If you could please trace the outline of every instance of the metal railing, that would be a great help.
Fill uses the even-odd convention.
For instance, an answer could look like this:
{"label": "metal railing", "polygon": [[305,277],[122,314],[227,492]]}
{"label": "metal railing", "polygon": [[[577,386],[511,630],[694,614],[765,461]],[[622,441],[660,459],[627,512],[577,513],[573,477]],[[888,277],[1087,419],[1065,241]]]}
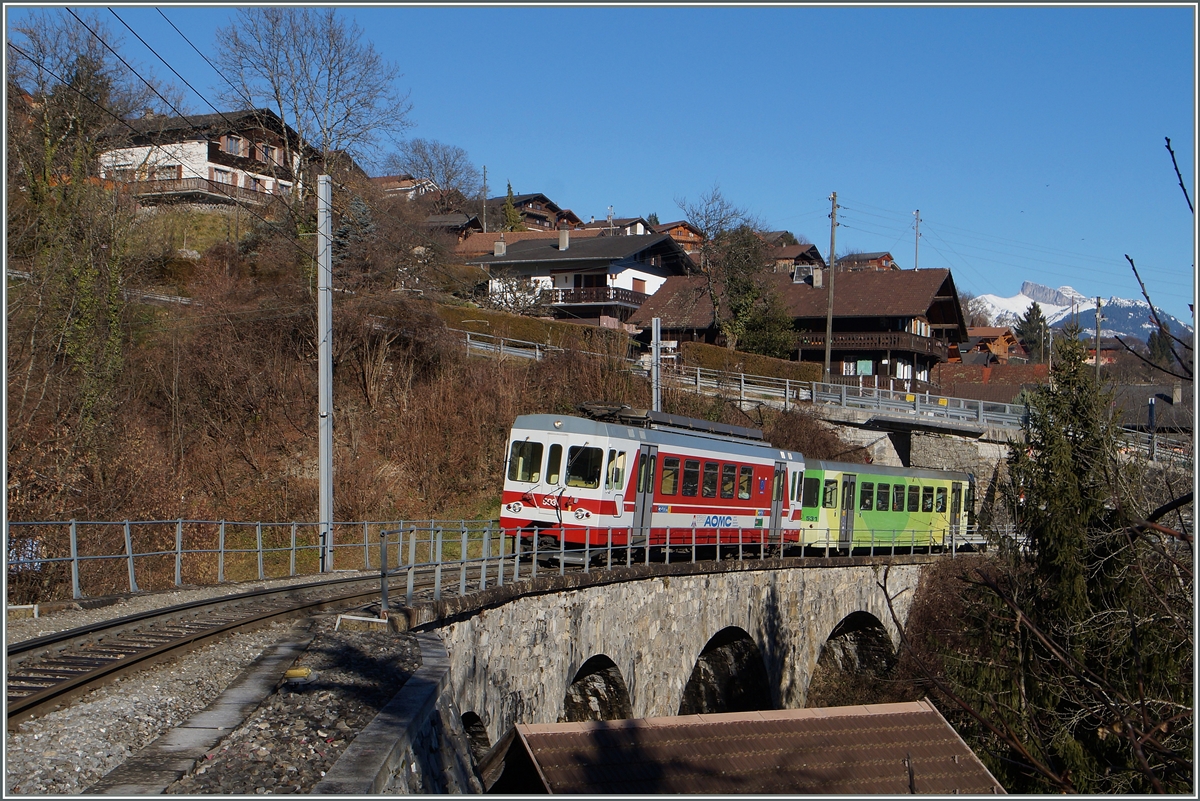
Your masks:
{"label": "metal railing", "polygon": [[[390,575],[407,574],[406,600],[411,603],[417,572],[431,572],[435,600],[449,587],[459,595],[544,574],[548,565],[562,575],[568,563],[579,565],[584,572],[650,562],[652,553],[666,562],[710,558],[765,558],[764,538],[768,547],[779,548],[779,537],[769,538],[762,529],[722,530],[718,544],[711,529],[656,529],[648,548],[636,538],[626,538],[624,528],[586,528],[583,546],[570,546],[550,528],[539,533],[557,539],[557,546],[547,550],[536,536],[519,555],[515,530],[501,530],[498,521],[367,521],[334,523],[332,564],[324,563],[320,524],[311,522],[177,521],[117,521],[9,522],[7,570],[10,593],[32,583],[42,587],[41,601],[72,599],[238,581],[274,579],[339,570],[387,570]],[[951,556],[963,547],[979,548],[987,539],[976,529],[951,530],[855,531],[851,548],[880,555],[904,554],[944,545]],[[783,546],[826,556],[844,546],[838,530],[785,531]]]}

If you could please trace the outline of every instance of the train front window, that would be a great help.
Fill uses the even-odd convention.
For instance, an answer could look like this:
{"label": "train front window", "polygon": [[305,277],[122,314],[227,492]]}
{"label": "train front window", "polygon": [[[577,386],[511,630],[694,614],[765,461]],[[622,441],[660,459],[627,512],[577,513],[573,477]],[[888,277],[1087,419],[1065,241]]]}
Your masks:
{"label": "train front window", "polygon": [[540,471],[543,449],[543,443],[527,441],[513,442],[510,454],[508,476],[509,480],[531,483],[535,483],[540,480]]}
{"label": "train front window", "polygon": [[860,485],[860,511],[872,511],[875,485],[869,482],[865,482]]}
{"label": "train front window", "polygon": [[702,490],[702,497],[713,498],[717,495],[719,464],[711,462],[706,462],[704,468]]}
{"label": "train front window", "polygon": [[697,460],[685,460],[684,465],[682,485],[682,495],[694,497],[698,494],[700,473],[700,462]]}
{"label": "train front window", "polygon": [[945,487],[940,487],[936,489],[935,502],[935,506],[934,510],[939,513],[944,513],[946,509],[947,492]]}
{"label": "train front window", "polygon": [[820,483],[818,478],[812,477],[805,477],[802,482],[802,506],[808,508],[816,508],[819,503],[819,489]]}
{"label": "train front window", "polygon": [[930,487],[924,487],[922,490],[922,500],[921,507],[923,512],[932,512],[934,509],[934,488]]}
{"label": "train front window", "polygon": [[897,512],[902,512],[905,508],[905,487],[901,484],[895,484],[893,490],[892,511]]}
{"label": "train front window", "polygon": [[836,479],[828,479],[824,481],[823,499],[822,506],[825,508],[837,508],[838,487]]}
{"label": "train front window", "polygon": [[890,500],[890,484],[877,484],[876,508],[880,511],[888,511]]}
{"label": "train front window", "polygon": [[574,446],[569,449],[566,473],[566,486],[581,488],[599,488],[603,465],[604,452],[601,448]]}
{"label": "train front window", "polygon": [[737,466],[732,464],[725,464],[722,466],[721,479],[721,498],[730,499],[734,498],[735,494]]}
{"label": "train front window", "polygon": [[675,495],[678,490],[680,467],[680,459],[676,457],[666,457],[663,461],[663,465],[660,489],[661,495]]}
{"label": "train front window", "polygon": [[917,512],[919,508],[920,487],[915,486],[910,486],[908,489],[907,502],[907,512]]}
{"label": "train front window", "polygon": [[750,500],[753,481],[753,468],[749,466],[742,466],[740,469],[739,481],[738,498],[742,500]]}
{"label": "train front window", "polygon": [[547,483],[554,485],[560,484],[561,476],[561,468],[563,448],[561,444],[554,444],[550,446],[546,469]]}

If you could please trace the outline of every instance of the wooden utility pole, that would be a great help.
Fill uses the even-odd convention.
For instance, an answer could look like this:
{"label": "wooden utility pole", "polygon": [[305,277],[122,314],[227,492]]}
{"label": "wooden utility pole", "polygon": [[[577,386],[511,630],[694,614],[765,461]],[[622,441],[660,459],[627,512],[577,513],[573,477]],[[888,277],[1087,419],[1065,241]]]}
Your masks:
{"label": "wooden utility pole", "polygon": [[487,209],[487,173],[486,164],[483,167],[483,188],[482,192],[483,198],[483,206],[482,217],[483,233],[487,233],[487,217],[486,213]]}
{"label": "wooden utility pole", "polygon": [[834,191],[829,198],[832,204],[831,215],[831,242],[829,252],[829,270],[827,319],[824,360],[824,379],[827,383],[830,379],[832,327],[834,303],[834,277],[836,272],[835,239],[837,223],[836,218],[836,211],[838,207],[836,201],[837,195]]}
{"label": "wooden utility pole", "polygon": [[1096,296],[1096,340],[1095,351],[1097,384],[1099,386],[1101,378],[1101,352],[1100,348],[1101,338],[1101,297]]}
{"label": "wooden utility pole", "polygon": [[916,236],[915,234],[914,253],[914,269],[918,269],[919,265],[918,259],[919,253],[919,240],[920,236],[919,229],[920,218],[919,209],[914,211]]}

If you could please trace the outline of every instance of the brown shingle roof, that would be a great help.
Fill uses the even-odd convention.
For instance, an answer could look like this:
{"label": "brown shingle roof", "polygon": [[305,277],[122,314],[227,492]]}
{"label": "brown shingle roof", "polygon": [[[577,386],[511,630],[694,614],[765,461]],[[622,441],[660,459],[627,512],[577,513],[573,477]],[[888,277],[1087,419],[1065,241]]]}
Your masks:
{"label": "brown shingle roof", "polygon": [[[939,290],[950,276],[947,269],[878,272],[874,271],[838,273],[835,280],[834,299],[834,316],[839,318],[856,317],[910,317],[924,315],[933,304]],[[668,328],[706,328],[714,322],[705,276],[673,276],[628,319],[631,324],[646,325],[657,315]],[[828,287],[815,288],[805,283],[793,283],[787,274],[767,274],[762,277],[779,295],[792,318],[825,318],[828,304]]]}
{"label": "brown shingle roof", "polygon": [[[491,231],[486,233],[476,233],[457,245],[455,249],[456,253],[467,256],[490,254],[494,252],[494,246],[501,236],[500,232]],[[510,244],[527,239],[545,239],[558,242],[559,234],[557,230],[551,231],[516,231],[503,233],[506,244]],[[600,236],[601,231],[594,229],[571,229],[571,238]]]}
{"label": "brown shingle roof", "polygon": [[1004,793],[1003,789],[932,704],[922,701],[897,704],[682,716],[667,718],[517,726],[518,740],[512,748],[522,748],[535,763],[544,787],[523,789],[575,794],[622,793],[776,793],[813,794]]}

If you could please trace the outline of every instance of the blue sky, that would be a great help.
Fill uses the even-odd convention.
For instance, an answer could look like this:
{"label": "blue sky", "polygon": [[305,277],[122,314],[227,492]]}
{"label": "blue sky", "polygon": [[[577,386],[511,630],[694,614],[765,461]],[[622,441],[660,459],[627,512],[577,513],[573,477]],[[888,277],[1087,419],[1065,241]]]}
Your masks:
{"label": "blue sky", "polygon": [[[486,169],[495,195],[511,180],[515,192],[542,192],[584,218],[657,214],[663,222],[681,217],[676,198],[696,199],[713,185],[775,229],[786,229],[829,250],[829,193],[839,193],[838,249],[889,250],[905,269],[914,266],[913,210],[921,212],[920,268],[950,267],[959,287],[975,294],[1016,295],[1023,280],[1071,286],[1087,295],[1139,297],[1138,287],[1122,254],[1133,256],[1157,305],[1191,323],[1187,304],[1194,297],[1195,229],[1163,143],[1170,136],[1188,192],[1195,203],[1195,8],[1181,7],[486,7],[363,7],[346,10],[385,57],[399,65],[413,105],[410,134],[459,145]],[[209,99],[223,83],[152,7],[114,7],[124,20]],[[235,8],[160,6],[199,49],[213,53],[216,29],[229,23]],[[171,77],[165,66],[128,34],[123,51],[160,77]],[[206,101],[189,93],[189,111],[210,113]],[[97,7],[113,31],[126,31],[106,9]]]}

